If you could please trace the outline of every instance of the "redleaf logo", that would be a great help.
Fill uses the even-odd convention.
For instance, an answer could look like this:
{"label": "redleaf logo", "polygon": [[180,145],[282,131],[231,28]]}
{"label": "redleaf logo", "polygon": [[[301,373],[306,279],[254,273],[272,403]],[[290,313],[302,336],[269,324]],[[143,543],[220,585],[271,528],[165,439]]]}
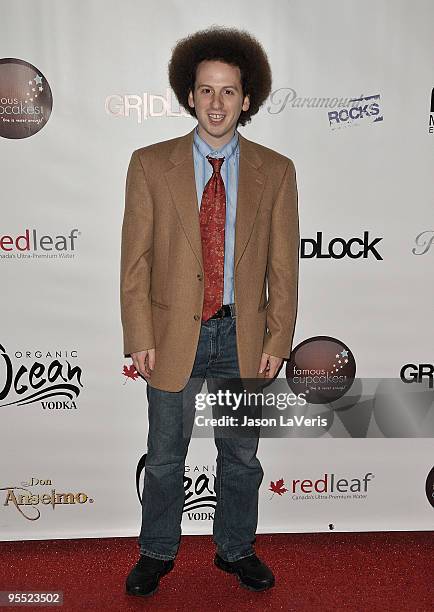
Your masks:
{"label": "redleaf logo", "polygon": [[368,490],[369,484],[376,475],[370,472],[359,478],[339,477],[333,473],[325,473],[323,477],[315,479],[292,479],[289,483],[287,489],[284,485],[285,483],[283,477],[275,481],[271,481],[269,489],[273,494],[270,498],[271,500],[275,493],[280,496],[289,491],[291,495],[292,500],[343,498],[366,498]]}
{"label": "redleaf logo", "polygon": [[284,479],[282,478],[275,482],[271,481],[269,490],[273,492],[273,494],[270,499],[274,496],[275,492],[276,493],[280,496],[287,492],[289,490],[283,486],[284,484]]}
{"label": "redleaf logo", "polygon": [[351,479],[347,478],[336,478],[335,474],[330,474],[326,473],[323,478],[320,478],[316,480],[304,479],[305,480],[297,479],[292,480],[292,486],[291,488],[293,493],[307,493],[316,492],[321,493],[338,491],[339,492],[352,492],[367,491],[370,480],[374,477],[374,473],[367,473],[362,479],[356,478]]}
{"label": "redleaf logo", "polygon": [[129,379],[130,379],[134,381],[139,377],[139,374],[136,369],[134,365],[135,364],[128,365],[130,366],[124,365],[123,367],[123,371],[122,373],[125,377],[124,386]]}
{"label": "redleaf logo", "polygon": [[36,229],[26,229],[17,235],[12,233],[0,235],[0,257],[5,259],[52,258],[73,258],[75,254],[77,237],[82,233],[76,228],[71,230],[68,235],[58,234],[59,235],[42,234]]}

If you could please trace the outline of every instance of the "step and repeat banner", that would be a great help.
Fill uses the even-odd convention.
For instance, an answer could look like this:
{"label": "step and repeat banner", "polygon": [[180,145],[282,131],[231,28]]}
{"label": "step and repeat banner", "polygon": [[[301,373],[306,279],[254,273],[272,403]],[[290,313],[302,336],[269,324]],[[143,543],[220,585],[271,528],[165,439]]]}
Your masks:
{"label": "step and repeat banner", "polygon": [[[433,308],[434,224],[434,40],[432,33],[434,6],[428,1],[361,4],[355,1],[220,1],[217,19],[203,2],[125,0],[122,4],[113,1],[23,0],[18,4],[2,2],[0,33],[0,149],[2,201],[0,227],[1,320],[0,333],[0,539],[5,540],[138,535],[139,523],[147,429],[146,383],[123,354],[119,299],[120,242],[126,172],[133,149],[188,133],[196,123],[178,104],[168,84],[167,66],[175,41],[214,23],[246,29],[263,42],[273,70],[273,89],[262,109],[240,133],[293,159],[297,174],[301,236],[299,303],[293,353],[279,373],[278,383],[307,395],[303,418],[285,418],[277,437],[263,435],[257,451],[265,473],[260,491],[259,532],[303,532],[389,530],[431,530],[434,524]],[[191,441],[185,471],[186,498],[182,532],[189,534],[212,533],[216,451],[212,437],[196,435]]]}

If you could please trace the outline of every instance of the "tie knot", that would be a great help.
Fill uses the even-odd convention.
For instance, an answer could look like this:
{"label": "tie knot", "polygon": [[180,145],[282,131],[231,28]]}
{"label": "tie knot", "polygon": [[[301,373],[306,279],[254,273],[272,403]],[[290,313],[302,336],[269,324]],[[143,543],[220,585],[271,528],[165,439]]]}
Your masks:
{"label": "tie knot", "polygon": [[217,158],[213,158],[208,155],[207,158],[211,165],[212,165],[214,173],[218,173],[220,170],[222,165],[225,158],[226,157]]}

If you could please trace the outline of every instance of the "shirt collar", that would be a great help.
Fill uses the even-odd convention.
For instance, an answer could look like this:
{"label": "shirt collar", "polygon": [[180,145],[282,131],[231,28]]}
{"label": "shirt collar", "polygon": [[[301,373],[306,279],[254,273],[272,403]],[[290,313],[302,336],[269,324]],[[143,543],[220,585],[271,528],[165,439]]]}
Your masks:
{"label": "shirt collar", "polygon": [[201,155],[205,157],[209,155],[212,157],[224,157],[226,161],[234,154],[238,147],[239,141],[238,136],[238,132],[239,131],[235,130],[234,135],[230,141],[222,147],[218,149],[213,148],[204,140],[199,136],[198,131],[197,125],[194,131],[193,142],[196,149]]}

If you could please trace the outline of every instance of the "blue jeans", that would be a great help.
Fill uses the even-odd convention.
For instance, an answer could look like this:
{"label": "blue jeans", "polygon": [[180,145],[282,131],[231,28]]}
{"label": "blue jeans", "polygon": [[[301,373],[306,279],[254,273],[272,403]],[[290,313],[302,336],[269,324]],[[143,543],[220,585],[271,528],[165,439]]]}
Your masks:
{"label": "blue jeans", "polygon": [[[235,378],[240,376],[236,343],[236,316],[202,322],[196,356],[190,379],[184,389],[178,392],[170,392],[147,386],[149,424],[148,441],[142,500],[142,524],[138,542],[141,554],[164,560],[174,559],[179,547],[181,536],[181,525],[185,493],[183,482],[186,457],[195,416],[194,395],[200,391],[205,378],[209,392],[216,392],[212,387],[218,378]],[[216,477],[216,504],[213,527],[213,537],[219,556],[230,562],[252,555],[258,516],[258,490],[264,473],[256,454],[258,445],[259,433],[252,437],[216,437],[214,429],[214,441],[217,448]]]}

